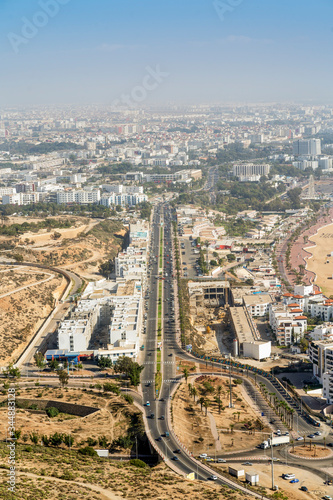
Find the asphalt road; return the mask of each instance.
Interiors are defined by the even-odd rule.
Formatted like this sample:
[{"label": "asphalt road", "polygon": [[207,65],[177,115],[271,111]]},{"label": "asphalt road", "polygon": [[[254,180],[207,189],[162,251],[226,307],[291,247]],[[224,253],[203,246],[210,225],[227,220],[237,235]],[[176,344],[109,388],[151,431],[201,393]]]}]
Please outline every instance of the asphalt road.
[{"label": "asphalt road", "polygon": [[[176,342],[176,328],[173,319],[173,300],[174,294],[172,274],[172,217],[169,206],[160,204],[155,207],[153,218],[151,246],[148,268],[150,273],[148,289],[149,295],[147,313],[147,327],[145,343],[145,348],[142,354],[144,367],[142,374],[142,388],[143,398],[150,435],[159,451],[167,463],[173,460],[179,471],[186,475],[194,472],[198,480],[208,480],[214,472],[206,465],[195,460],[181,450],[180,446],[169,427],[168,414],[168,406],[174,384],[179,381],[176,376],[175,355],[183,353]],[[157,339],[158,284],[159,262],[159,244],[161,222],[163,223],[164,232],[163,251],[163,329],[162,354],[161,361],[163,380],[160,394],[156,395],[154,382],[156,367]],[[215,483],[242,490],[248,494],[260,498],[261,496],[253,493],[249,493],[246,489],[217,474],[218,478]]]}]

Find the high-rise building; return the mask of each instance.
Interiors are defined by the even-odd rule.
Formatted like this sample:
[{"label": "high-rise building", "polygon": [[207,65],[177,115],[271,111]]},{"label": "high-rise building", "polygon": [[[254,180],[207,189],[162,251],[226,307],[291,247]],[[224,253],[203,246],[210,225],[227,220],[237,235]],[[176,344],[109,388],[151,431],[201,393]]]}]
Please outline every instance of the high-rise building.
[{"label": "high-rise building", "polygon": [[238,165],[234,165],[233,168],[233,175],[236,176],[253,176],[257,175],[261,176],[268,175],[270,171],[270,165],[266,164],[242,164]]},{"label": "high-rise building", "polygon": [[296,156],[313,156],[320,155],[321,153],[321,140],[319,139],[310,139],[306,140],[298,140],[293,143],[293,154]]}]

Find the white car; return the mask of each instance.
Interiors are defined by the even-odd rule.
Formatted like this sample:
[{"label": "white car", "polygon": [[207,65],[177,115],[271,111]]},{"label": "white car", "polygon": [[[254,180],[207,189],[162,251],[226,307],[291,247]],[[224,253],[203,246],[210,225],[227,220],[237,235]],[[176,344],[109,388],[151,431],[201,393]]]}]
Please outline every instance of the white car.
[{"label": "white car", "polygon": [[283,475],[283,479],[288,480],[296,479],[294,478],[296,477],[295,474],[285,474],[287,475]]},{"label": "white car", "polygon": [[296,441],[300,441],[304,439],[302,436],[298,436],[300,437],[296,438]]},{"label": "white car", "polygon": [[208,455],[205,453],[201,454],[200,453],[199,458],[206,458]]},{"label": "white car", "polygon": [[218,458],[217,463],[226,463],[226,460],[222,459],[223,458]]}]

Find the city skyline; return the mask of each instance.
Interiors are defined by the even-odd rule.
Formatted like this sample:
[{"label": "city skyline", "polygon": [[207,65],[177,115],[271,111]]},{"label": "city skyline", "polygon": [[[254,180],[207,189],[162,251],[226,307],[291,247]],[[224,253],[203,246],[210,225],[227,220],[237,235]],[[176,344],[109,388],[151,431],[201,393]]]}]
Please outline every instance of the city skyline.
[{"label": "city skyline", "polygon": [[[120,4],[103,0],[94,3],[74,0],[18,0],[15,4],[5,1],[0,4],[2,42],[0,46],[0,58],[2,69],[0,106],[17,106],[98,103],[133,107],[146,105],[245,102],[332,102],[329,82],[332,76],[329,59],[333,36],[331,18],[333,4],[327,0],[322,0],[316,5],[309,1],[291,3],[284,0],[267,5],[258,0],[218,0],[206,3],[198,0],[184,1],[179,5],[173,0],[169,0],[167,8],[148,0],[144,4],[134,5],[127,0]],[[134,96],[130,101],[122,96]]]}]

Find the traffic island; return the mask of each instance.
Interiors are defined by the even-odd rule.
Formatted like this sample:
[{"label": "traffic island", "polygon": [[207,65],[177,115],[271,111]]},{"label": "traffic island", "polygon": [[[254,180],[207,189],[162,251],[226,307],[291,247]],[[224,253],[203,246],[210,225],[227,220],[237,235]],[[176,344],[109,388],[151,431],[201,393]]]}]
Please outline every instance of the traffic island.
[{"label": "traffic island", "polygon": [[326,459],[333,456],[333,451],[329,448],[321,444],[309,443],[303,445],[293,446],[289,447],[287,451],[293,457],[304,459],[308,459],[312,460],[314,459],[318,460],[322,459]]}]

